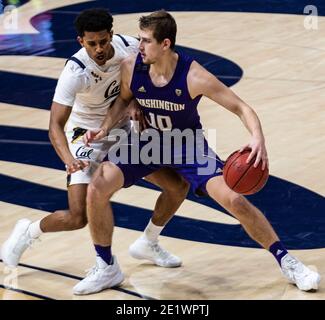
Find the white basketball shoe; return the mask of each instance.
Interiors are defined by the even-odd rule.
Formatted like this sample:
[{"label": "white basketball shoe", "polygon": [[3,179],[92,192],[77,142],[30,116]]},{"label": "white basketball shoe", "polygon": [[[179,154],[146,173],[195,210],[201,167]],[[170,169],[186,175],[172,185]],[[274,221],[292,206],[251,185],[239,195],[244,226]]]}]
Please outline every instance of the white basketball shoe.
[{"label": "white basketball shoe", "polygon": [[117,286],[121,284],[124,280],[124,276],[118,264],[115,256],[113,256],[113,264],[109,265],[98,256],[96,258],[96,265],[88,272],[87,276],[76,285],[73,289],[73,293],[76,295],[85,295],[99,292],[105,289]]},{"label": "white basketball shoe", "polygon": [[307,267],[300,261],[289,254],[286,254],[281,260],[281,269],[283,274],[291,283],[295,284],[300,290],[305,291],[316,290],[318,289],[318,285],[321,279],[320,275],[316,272],[312,270]]},{"label": "white basketball shoe", "polygon": [[135,241],[129,248],[129,252],[132,257],[136,259],[143,259],[148,260],[159,266],[164,267],[172,268],[173,267],[177,267],[181,266],[182,262],[180,258],[170,253],[164,249],[156,242],[152,242],[148,240],[143,234],[142,236]]},{"label": "white basketball shoe", "polygon": [[9,237],[2,246],[1,251],[1,256],[3,261],[5,265],[12,267],[16,267],[17,266],[22,255],[27,248],[31,246],[36,239],[34,239],[29,235],[28,228],[32,222],[27,219],[20,219],[16,224],[12,232]]}]

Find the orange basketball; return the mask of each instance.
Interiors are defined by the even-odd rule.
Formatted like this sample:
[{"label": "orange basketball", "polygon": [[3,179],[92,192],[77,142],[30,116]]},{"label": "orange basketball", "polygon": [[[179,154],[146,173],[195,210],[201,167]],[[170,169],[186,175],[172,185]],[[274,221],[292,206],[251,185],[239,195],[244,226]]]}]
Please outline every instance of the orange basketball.
[{"label": "orange basketball", "polygon": [[245,150],[241,153],[237,150],[230,155],[227,159],[224,166],[223,173],[224,179],[227,184],[230,188],[236,192],[244,195],[248,195],[253,194],[259,191],[263,188],[267,181],[269,176],[269,172],[268,168],[262,169],[262,161],[260,161],[259,165],[254,169],[255,156],[248,164],[246,161],[250,153],[250,150]]}]

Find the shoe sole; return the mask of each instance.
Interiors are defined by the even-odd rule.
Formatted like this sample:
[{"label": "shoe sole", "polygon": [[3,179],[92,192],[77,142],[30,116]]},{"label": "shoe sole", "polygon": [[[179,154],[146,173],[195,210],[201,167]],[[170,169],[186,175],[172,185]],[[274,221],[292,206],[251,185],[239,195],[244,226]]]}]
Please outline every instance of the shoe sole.
[{"label": "shoe sole", "polygon": [[123,282],[125,278],[123,274],[120,274],[114,282],[116,281],[116,284],[111,285],[107,286],[105,286],[95,291],[88,292],[84,293],[85,292],[79,292],[73,291],[73,294],[76,295],[86,295],[95,294],[103,291],[110,288],[119,287]]},{"label": "shoe sole", "polygon": [[145,256],[137,254],[137,253],[131,251],[133,250],[129,249],[129,252],[130,256],[136,259],[141,260],[147,260],[158,266],[166,268],[174,268],[179,267],[183,264],[182,263],[175,265],[166,265],[160,264],[150,257]]}]

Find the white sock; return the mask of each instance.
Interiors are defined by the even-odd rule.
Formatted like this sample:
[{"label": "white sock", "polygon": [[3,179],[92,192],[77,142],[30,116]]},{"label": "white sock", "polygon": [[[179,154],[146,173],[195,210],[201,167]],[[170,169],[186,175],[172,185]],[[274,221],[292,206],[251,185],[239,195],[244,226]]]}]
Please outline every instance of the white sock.
[{"label": "white sock", "polygon": [[29,235],[34,239],[39,238],[42,233],[43,233],[40,227],[40,225],[41,219],[30,224],[28,228]]},{"label": "white sock", "polygon": [[157,226],[154,224],[153,224],[151,220],[150,220],[144,232],[144,236],[148,239],[147,240],[154,242],[158,242],[158,237],[163,229],[165,227],[163,226]]}]

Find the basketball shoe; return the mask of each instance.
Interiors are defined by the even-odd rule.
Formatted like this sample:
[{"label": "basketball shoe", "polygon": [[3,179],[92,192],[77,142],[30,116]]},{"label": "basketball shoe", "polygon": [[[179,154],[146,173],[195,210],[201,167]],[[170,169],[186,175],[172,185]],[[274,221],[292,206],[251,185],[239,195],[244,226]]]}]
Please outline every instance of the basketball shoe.
[{"label": "basketball shoe", "polygon": [[129,248],[129,252],[132,257],[136,259],[145,259],[150,261],[159,266],[164,267],[177,267],[181,266],[182,262],[180,258],[170,253],[162,248],[157,242],[153,242],[146,239],[147,238],[143,235],[135,241]]},{"label": "basketball shoe", "polygon": [[284,276],[288,279],[290,283],[296,284],[296,285],[300,290],[304,291],[317,290],[321,277],[317,272],[313,271],[307,267],[300,261],[289,254],[286,254],[281,260],[281,269]]},{"label": "basketball shoe", "polygon": [[124,276],[118,264],[115,256],[113,256],[113,264],[109,265],[98,256],[96,256],[96,265],[88,272],[87,276],[76,285],[73,289],[73,293],[76,295],[85,295],[99,292],[105,289],[117,286],[123,282]]},{"label": "basketball shoe", "polygon": [[36,239],[34,239],[29,235],[28,228],[32,222],[27,219],[20,219],[16,224],[12,232],[9,237],[2,246],[1,251],[1,256],[3,261],[5,265],[12,267],[16,267],[17,266],[22,255],[27,248],[31,246]]}]

